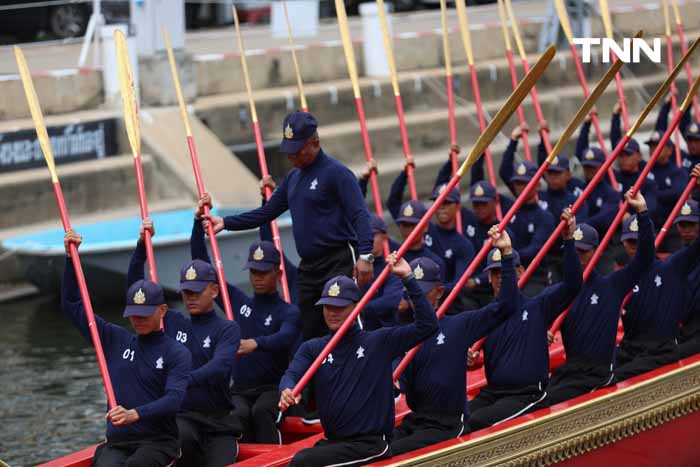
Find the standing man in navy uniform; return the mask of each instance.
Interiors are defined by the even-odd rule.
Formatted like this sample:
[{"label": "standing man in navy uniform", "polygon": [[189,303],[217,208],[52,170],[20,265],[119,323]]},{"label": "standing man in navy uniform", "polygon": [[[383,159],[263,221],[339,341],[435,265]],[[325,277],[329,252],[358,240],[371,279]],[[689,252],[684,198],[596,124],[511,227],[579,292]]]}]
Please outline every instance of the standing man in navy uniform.
[{"label": "standing man in navy uniform", "polygon": [[301,312],[302,334],[305,340],[324,335],[327,330],[320,307],[316,306],[323,285],[329,278],[339,275],[352,276],[355,270],[359,284],[364,286],[371,280],[373,271],[372,238],[369,213],[354,174],[337,160],[325,154],[321,148],[317,130],[317,121],[311,114],[299,111],[288,114],[283,123],[283,139],[279,148],[294,166],[266,204],[262,207],[238,215],[223,217],[211,216],[215,231],[228,230],[244,230],[258,227],[273,220],[289,209],[292,217],[294,238],[301,261],[298,270],[298,304]]},{"label": "standing man in navy uniform", "polygon": [[[392,454],[397,455],[459,436],[469,431],[469,413],[466,395],[466,382],[468,351],[471,345],[489,332],[516,311],[517,280],[515,275],[513,250],[507,232],[499,233],[497,227],[492,227],[489,233],[501,256],[503,288],[500,280],[493,285],[497,293],[497,299],[482,309],[460,313],[454,316],[444,316],[439,322],[439,329],[426,340],[402,376],[400,382],[411,412],[395,430],[392,445]],[[410,263],[414,275],[432,306],[436,308],[444,291],[438,265],[426,258],[419,258]]]},{"label": "standing man in navy uniform", "polygon": [[[219,467],[235,462],[237,455],[237,442],[241,432],[240,422],[230,413],[234,407],[232,389],[237,362],[235,355],[239,348],[241,332],[238,324],[217,315],[213,305],[220,291],[213,265],[197,259],[184,265],[180,273],[180,288],[190,319],[177,310],[168,310],[162,320],[165,333],[184,345],[192,354],[192,368],[182,409],[177,418],[180,440],[182,444],[182,456],[178,466],[196,466]],[[145,219],[142,225],[140,237],[130,263],[127,278],[130,284],[143,279],[146,254],[143,231],[148,230],[155,236],[151,219]]]},{"label": "standing man in navy uniform", "polygon": [[[150,281],[138,280],[127,289],[124,317],[129,319],[136,334],[94,316],[118,405],[109,410],[106,416],[107,421],[106,442],[98,446],[91,464],[98,467],[170,466],[180,455],[176,417],[184,397],[190,375],[191,357],[189,351],[160,330],[160,322],[167,310],[162,286]],[[63,238],[67,254],[61,292],[61,309],[87,340],[91,337],[70,254],[69,246],[72,242],[79,248],[83,238],[73,230],[68,230]]]},{"label": "standing man in navy uniform", "polygon": [[[346,466],[362,465],[391,455],[389,443],[394,427],[395,415],[392,379],[392,362],[414,346],[431,336],[438,328],[435,312],[428,302],[409,265],[404,259],[397,260],[393,253],[387,260],[394,274],[401,278],[415,309],[415,321],[408,325],[364,331],[355,324],[328,355],[314,376],[321,423],[327,439],[319,441],[314,447],[299,451],[292,460],[291,466],[341,465]],[[332,334],[302,343],[280,384],[280,406],[284,408],[300,403],[301,397],[293,397],[292,389],[350,314],[360,299],[360,290],[352,280],[344,276],[338,276],[326,282],[319,304],[323,306],[323,315]]]}]

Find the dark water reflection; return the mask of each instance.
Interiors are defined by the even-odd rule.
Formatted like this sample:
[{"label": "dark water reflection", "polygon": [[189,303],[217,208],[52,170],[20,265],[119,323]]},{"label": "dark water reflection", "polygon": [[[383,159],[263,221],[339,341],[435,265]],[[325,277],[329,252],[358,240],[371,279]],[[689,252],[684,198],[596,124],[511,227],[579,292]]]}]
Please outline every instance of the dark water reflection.
[{"label": "dark water reflection", "polygon": [[[55,299],[43,297],[0,305],[0,418],[0,458],[12,466],[32,465],[71,453],[100,441],[104,434],[106,401],[93,350],[62,314]],[[121,306],[101,306],[96,311],[105,319],[128,326],[128,322],[121,317]]]}]

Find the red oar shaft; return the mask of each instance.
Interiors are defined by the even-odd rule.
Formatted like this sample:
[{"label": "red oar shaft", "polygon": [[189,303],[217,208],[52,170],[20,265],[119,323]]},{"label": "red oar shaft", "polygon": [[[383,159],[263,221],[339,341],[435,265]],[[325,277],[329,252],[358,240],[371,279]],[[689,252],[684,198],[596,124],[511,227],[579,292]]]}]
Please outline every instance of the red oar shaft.
[{"label": "red oar shaft", "polygon": [[[480,130],[483,132],[486,126],[485,121],[477,75],[474,63],[469,64],[472,87],[477,113]],[[490,148],[489,146],[485,151],[485,158],[489,182],[495,187],[497,187],[497,183]],[[496,207],[498,220],[501,220],[503,216],[502,211],[502,207],[500,202],[500,198],[497,190]]]},{"label": "red oar shaft", "polygon": [[[401,137],[404,156],[407,160],[411,156],[411,152],[409,144],[405,121],[402,99],[400,94],[394,94],[395,102]],[[412,200],[417,200],[418,196],[416,186],[413,165],[407,164],[406,169],[410,194]]]},{"label": "red oar shaft", "polygon": [[[511,49],[506,49],[506,55],[508,60],[509,68],[513,90],[517,86],[518,80],[513,57],[513,53]],[[521,137],[523,142],[525,159],[528,160],[532,160],[530,147],[528,141],[528,131],[523,130]],[[518,107],[517,112],[518,120],[521,126],[526,123],[523,111],[521,107]]]},{"label": "red oar shaft", "polygon": [[[140,153],[138,156],[134,158],[134,164],[136,175],[139,203],[142,220],[149,217],[145,190],[145,186]],[[154,282],[158,282],[152,239],[150,231],[146,230],[144,234],[147,258],[147,261],[149,269],[150,280]]]},{"label": "red oar shaft", "polygon": [[[629,123],[625,95],[620,73],[618,73],[615,78],[616,80],[616,87],[618,95],[618,99],[620,103],[622,119],[625,131],[629,131]],[[618,60],[616,56],[614,60]]]},{"label": "red oar shaft", "polygon": [[[110,409],[116,406],[117,404],[100,337],[95,320],[92,305],[80,259],[77,247],[72,242],[69,246],[70,252],[70,256],[75,272],[86,317],[88,323],[88,327],[95,352],[108,403]],[[71,230],[71,226],[60,184],[58,181],[54,181],[53,187],[57,203],[62,224],[65,231]]]},{"label": "red oar shaft", "polygon": [[[536,114],[537,119],[540,124],[544,122],[544,116],[541,107],[537,92],[536,87],[533,86],[530,91],[534,109]],[[551,142],[549,137],[548,130],[543,128],[540,132],[547,154],[550,154],[552,150]],[[523,57],[521,61],[522,66],[526,75],[529,71],[529,63],[527,59]]]},{"label": "red oar shaft", "polygon": [[[233,320],[234,318],[224,270],[218,243],[212,224],[208,222],[208,234],[212,251],[214,258],[216,272],[224,305],[224,310],[226,315],[229,320]],[[187,135],[187,141],[197,188],[200,199],[204,195],[205,190],[196,148],[193,136]],[[210,211],[209,206],[204,206],[204,212],[205,216],[210,216]]]},{"label": "red oar shaft", "polygon": [[[683,28],[681,23],[676,23],[680,43],[682,54],[684,56],[687,52],[687,45],[685,39]],[[700,106],[698,103],[698,97],[696,94],[693,98],[693,106],[695,118],[700,123]],[[686,61],[685,67],[687,78],[688,83],[693,82],[693,77],[691,68],[689,63]]]},{"label": "red oar shaft", "polygon": [[[448,102],[448,115],[450,138],[450,143],[452,147],[457,144],[456,129],[454,105],[454,101],[453,78],[451,74],[446,74],[446,83]],[[451,149],[450,154],[450,158],[453,176],[455,175],[458,169],[458,161],[456,152]],[[462,223],[461,210],[458,210],[456,217],[456,229],[461,235],[463,232],[463,227]],[[459,190],[459,183],[457,186]]]},{"label": "red oar shaft", "polygon": [[[438,319],[440,319],[452,304],[475,271],[486,258],[492,246],[492,239],[489,237],[451,291],[436,312]],[[512,219],[528,198],[532,192],[536,190],[540,179],[550,164],[548,160],[545,160],[531,180],[528,183],[523,191],[518,197],[498,225],[499,232],[503,232]],[[420,349],[420,344],[408,352],[393,372],[393,377],[396,381]]]},{"label": "red oar shaft", "polygon": [[[671,37],[669,33],[666,37],[667,61],[667,68],[670,75],[674,67],[673,50],[673,45]],[[676,165],[680,168],[682,164],[682,160],[680,144],[680,133],[678,129],[674,133],[675,154],[676,158]],[[671,83],[671,105],[672,113],[674,116],[678,109],[676,94],[676,88],[675,81]],[[690,80],[689,84],[693,82]]]},{"label": "red oar shaft", "polygon": [[689,197],[698,181],[697,177],[691,177],[689,181],[670,214],[658,234],[655,241],[655,247],[658,249],[668,233],[670,228],[682,207]]},{"label": "red oar shaft", "polygon": [[[278,226],[276,220],[272,220],[270,223],[274,244],[280,253],[281,258],[280,263],[280,270],[282,274],[281,282],[283,297],[286,302],[290,303],[291,301],[283,253],[283,249]],[[265,177],[269,175],[259,123],[256,118],[253,122],[254,135],[256,143],[258,160],[262,176]],[[268,201],[272,194],[270,187],[265,187],[265,197]]]},{"label": "red oar shaft", "polygon": [[[581,62],[576,46],[572,43],[570,43],[570,48],[572,56],[577,72],[577,74],[585,96],[587,98],[590,93]],[[599,146],[607,159],[609,157],[606,148],[603,135],[601,130],[597,113],[593,113],[591,118],[596,134]],[[613,189],[617,189],[618,184],[611,165],[606,169]]]}]

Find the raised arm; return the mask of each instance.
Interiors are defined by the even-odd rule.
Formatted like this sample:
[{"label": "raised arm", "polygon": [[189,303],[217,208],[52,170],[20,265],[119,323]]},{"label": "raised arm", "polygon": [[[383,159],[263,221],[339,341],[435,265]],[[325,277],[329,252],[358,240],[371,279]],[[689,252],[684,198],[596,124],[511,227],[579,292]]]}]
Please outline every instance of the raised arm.
[{"label": "raised arm", "polygon": [[300,321],[299,310],[296,305],[289,305],[285,311],[282,324],[279,330],[271,335],[261,336],[254,338],[257,344],[257,350],[268,351],[282,351],[289,350],[295,343],[300,333]]},{"label": "raised arm", "polygon": [[[619,284],[621,288],[625,293],[633,288],[635,284],[641,280],[648,271],[653,262],[655,253],[654,242],[654,235],[649,213],[645,203],[634,207],[638,209],[637,218],[639,232],[637,248],[634,256],[631,262],[622,269],[611,274],[611,283]],[[644,199],[639,193],[638,198]]]},{"label": "raised arm", "polygon": [[275,190],[269,200],[265,205],[250,211],[237,215],[223,217],[224,229],[236,231],[256,228],[265,223],[268,223],[278,217],[288,209],[287,190],[288,178],[285,179],[279,188]]},{"label": "raised arm", "polygon": [[161,397],[153,401],[135,408],[139,416],[139,420],[145,420],[161,418],[167,416],[175,415],[179,410],[184,399],[191,368],[191,355],[187,348],[178,344],[174,349],[174,351],[166,363],[168,374],[166,381],[165,392]]},{"label": "raised arm", "polygon": [[619,101],[615,106],[612,113],[611,120],[610,135],[609,135],[612,147],[614,149],[622,138],[621,125],[621,113]]},{"label": "raised arm", "polygon": [[212,380],[217,381],[226,378],[230,375],[237,360],[235,357],[239,347],[241,334],[239,326],[235,323],[230,323],[223,331],[216,344],[213,356],[206,364],[191,372],[189,379],[189,386],[197,386]]},{"label": "raised arm", "polygon": [[585,152],[589,146],[589,137],[591,125],[591,120],[586,119],[581,126],[580,129],[576,144],[575,155],[580,161],[583,157]]},{"label": "raised arm", "polygon": [[510,183],[510,179],[512,178],[514,171],[514,156],[518,143],[517,139],[510,139],[508,145],[503,154],[500,166],[499,167],[499,175],[502,180],[514,195],[516,195]]},{"label": "raised arm", "polygon": [[655,125],[655,130],[658,132],[660,136],[664,134],[668,126],[668,118],[671,106],[670,98],[660,107]]},{"label": "raised arm", "polygon": [[403,202],[404,193],[407,182],[407,175],[405,170],[402,170],[397,176],[390,188],[390,192],[386,201],[387,208],[395,221],[399,216],[400,207]]}]

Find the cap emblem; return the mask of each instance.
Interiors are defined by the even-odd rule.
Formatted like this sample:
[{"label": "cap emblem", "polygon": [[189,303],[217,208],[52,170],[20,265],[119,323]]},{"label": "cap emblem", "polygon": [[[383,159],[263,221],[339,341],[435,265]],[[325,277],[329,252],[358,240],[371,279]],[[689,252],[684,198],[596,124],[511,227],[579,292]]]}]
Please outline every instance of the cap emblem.
[{"label": "cap emblem", "polygon": [[527,170],[524,164],[520,164],[517,169],[517,174],[520,175],[524,175],[526,174]]},{"label": "cap emblem", "polygon": [[483,187],[479,184],[480,185],[477,185],[474,191],[475,196],[482,196],[484,195],[484,191]]},{"label": "cap emblem", "polygon": [[340,293],[340,287],[337,281],[335,283],[331,285],[328,291],[328,295],[331,297],[337,297]]},{"label": "cap emblem", "polygon": [[294,137],[294,133],[290,125],[291,124],[287,124],[284,131],[284,137],[287,139],[291,139]]},{"label": "cap emblem", "polygon": [[693,133],[697,133],[699,130],[699,128],[697,124],[694,123],[690,126],[689,131]]},{"label": "cap emblem", "polygon": [[499,249],[495,249],[493,255],[492,254],[492,259],[494,262],[497,261],[501,261],[502,259],[501,252]]},{"label": "cap emblem", "polygon": [[189,281],[194,280],[197,278],[197,273],[193,266],[191,265],[187,270],[185,275],[185,279]]},{"label": "cap emblem", "polygon": [[445,190],[447,186],[447,184],[442,184],[444,185],[441,185],[439,189],[439,193],[442,194]]},{"label": "cap emblem", "polygon": [[253,259],[256,261],[261,261],[263,258],[264,260],[264,253],[260,246],[259,245],[255,251],[254,250]]},{"label": "cap emblem", "polygon": [[417,265],[413,272],[416,279],[418,280],[422,280],[424,277],[424,271],[420,265]]},{"label": "cap emblem", "polygon": [[413,215],[414,213],[413,207],[409,204],[404,208],[403,213],[403,215],[409,217]]},{"label": "cap emblem", "polygon": [[630,227],[630,231],[632,232],[636,232],[639,230],[638,223],[637,219],[636,218],[631,222]]},{"label": "cap emblem", "polygon": [[593,160],[595,157],[594,151],[590,150],[589,149],[585,155],[585,159],[588,160]]},{"label": "cap emblem", "polygon": [[551,164],[553,165],[557,165],[559,164],[559,160],[558,156],[556,156],[552,159]]},{"label": "cap emblem", "polygon": [[580,227],[576,229],[573,235],[573,238],[575,241],[579,241],[583,240],[584,236],[584,235]]},{"label": "cap emblem", "polygon": [[140,305],[145,303],[146,301],[146,296],[140,287],[137,292],[134,295],[133,299],[134,303]]},{"label": "cap emblem", "polygon": [[691,209],[690,205],[686,202],[682,207],[681,212],[682,215],[690,215],[691,213]]}]

